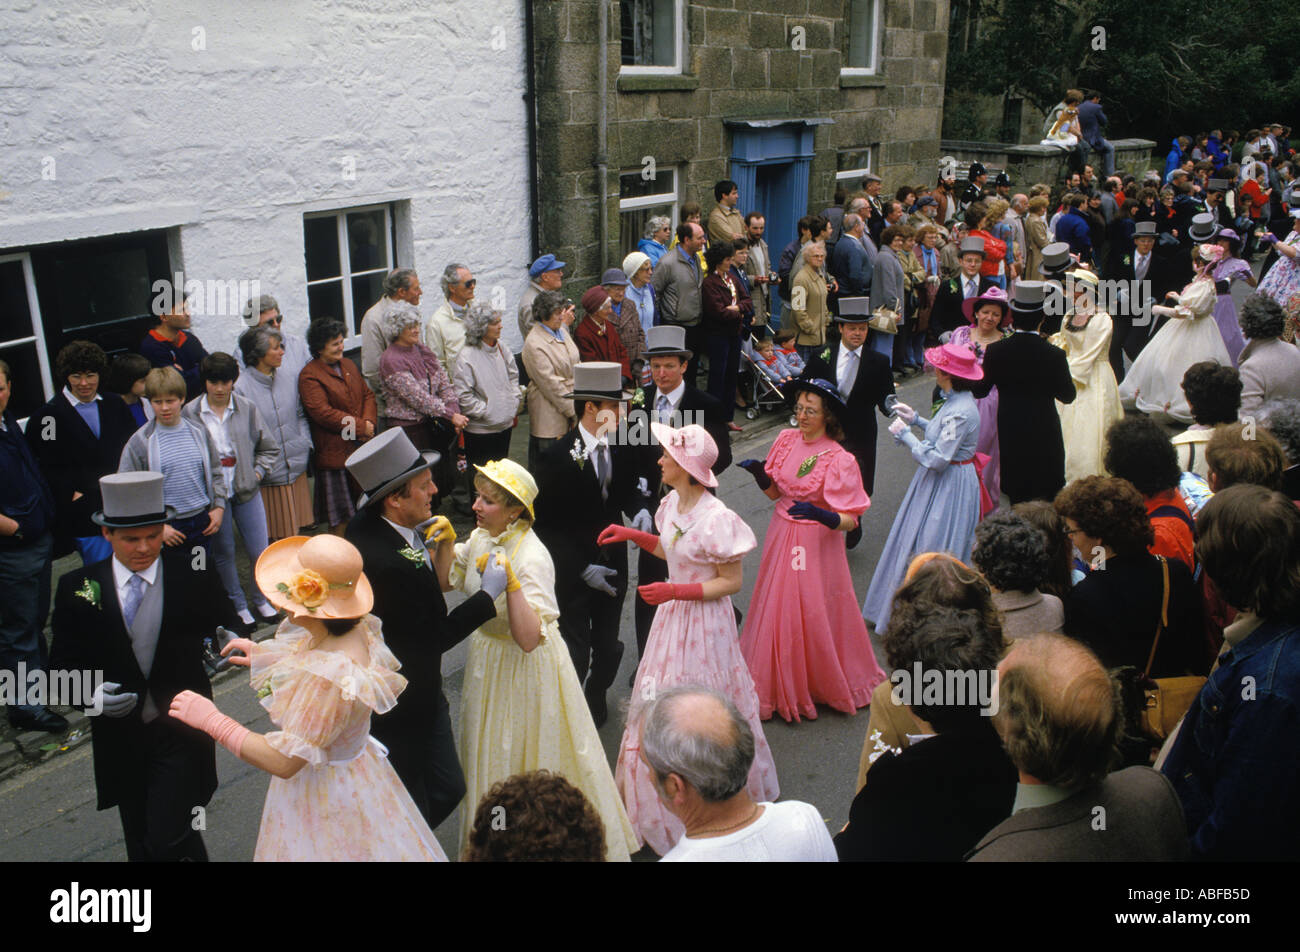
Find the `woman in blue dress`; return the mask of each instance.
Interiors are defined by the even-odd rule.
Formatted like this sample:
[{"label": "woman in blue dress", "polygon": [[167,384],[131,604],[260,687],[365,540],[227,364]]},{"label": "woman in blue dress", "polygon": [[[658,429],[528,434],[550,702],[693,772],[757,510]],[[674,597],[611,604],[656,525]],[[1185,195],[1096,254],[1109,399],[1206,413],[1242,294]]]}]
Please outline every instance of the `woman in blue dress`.
[{"label": "woman in blue dress", "polygon": [[[944,402],[932,419],[925,419],[904,403],[895,404],[896,418],[889,428],[897,443],[905,444],[919,465],[896,515],[865,600],[863,615],[881,633],[888,623],[893,596],[914,556],[927,552],[946,552],[966,563],[970,560],[975,528],[980,516],[980,484],[974,463],[980,432],[980,416],[970,385],[984,376],[978,359],[969,348],[951,343],[925,351],[926,363],[933,367]],[[924,437],[919,439],[910,427],[924,427]]]}]

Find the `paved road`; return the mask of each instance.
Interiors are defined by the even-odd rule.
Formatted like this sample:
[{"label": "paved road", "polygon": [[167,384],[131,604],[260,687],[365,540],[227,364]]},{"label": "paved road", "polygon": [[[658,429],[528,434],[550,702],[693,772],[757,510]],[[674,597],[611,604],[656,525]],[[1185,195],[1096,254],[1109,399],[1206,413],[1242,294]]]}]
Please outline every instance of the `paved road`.
[{"label": "paved road", "polygon": [[[125,861],[116,810],[97,812],[88,743],[11,779],[0,791],[0,860]],[[818,806],[834,831],[846,822],[866,723],[866,712],[851,717],[823,708],[818,720],[790,726],[777,718],[764,726],[778,769],[782,798],[806,800]],[[251,861],[269,776],[218,749],[220,786],[207,810],[205,840],[212,860]],[[849,555],[857,602],[863,600],[873,567],[915,467],[908,454],[896,446],[882,427],[878,456],[877,493],[867,514],[863,543]],[[734,468],[721,477],[720,497],[753,526],[761,545],[744,560],[746,584],[736,600],[743,612],[750,601],[772,503],[757,490],[748,474]],[[237,678],[218,684],[216,700],[221,709],[257,732],[273,729],[244,678]],[[764,456],[777,431],[760,425],[760,419],[732,441],[735,459]],[[628,647],[610,708],[625,700],[636,661],[630,599],[625,604],[622,633]],[[466,647],[464,643],[444,658],[447,694],[456,717]],[[928,406],[932,379],[918,376],[900,386],[900,398],[918,408]],[[621,737],[622,725],[614,715],[600,732],[612,765]],[[457,848],[458,813],[435,831],[449,855]]]}]

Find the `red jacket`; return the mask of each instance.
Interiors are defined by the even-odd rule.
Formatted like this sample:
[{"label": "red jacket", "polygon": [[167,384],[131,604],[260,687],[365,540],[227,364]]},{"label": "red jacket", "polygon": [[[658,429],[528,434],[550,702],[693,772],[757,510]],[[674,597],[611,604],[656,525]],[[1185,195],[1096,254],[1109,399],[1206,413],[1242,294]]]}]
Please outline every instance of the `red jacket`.
[{"label": "red jacket", "polygon": [[1005,258],[1007,250],[1006,243],[984,230],[972,230],[969,236],[983,238],[985,245],[985,257],[979,273],[984,277],[996,277],[999,272],[999,264]]},{"label": "red jacket", "polygon": [[[367,439],[365,423],[370,422],[377,434],[378,424],[375,398],[355,364],[344,356],[338,364],[343,376],[336,375],[320,358],[314,359],[303,368],[298,381],[300,400],[309,421],[317,469],[342,469],[348,456]],[[342,434],[346,427],[354,439],[345,439]]]},{"label": "red jacket", "polygon": [[598,361],[616,362],[621,364],[623,377],[631,378],[630,361],[617,329],[611,321],[606,321],[603,328],[598,329],[596,319],[587,315],[577,326],[573,336],[583,362]]}]

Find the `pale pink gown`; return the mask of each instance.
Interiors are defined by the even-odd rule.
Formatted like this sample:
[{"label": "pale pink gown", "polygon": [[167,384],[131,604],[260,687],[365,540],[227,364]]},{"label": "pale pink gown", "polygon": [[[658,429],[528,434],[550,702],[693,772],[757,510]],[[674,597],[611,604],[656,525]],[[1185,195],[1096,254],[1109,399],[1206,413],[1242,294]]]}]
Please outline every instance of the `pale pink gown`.
[{"label": "pale pink gown", "polygon": [[[616,781],[640,843],[649,845],[662,856],[672,848],[684,832],[681,822],[665,809],[655,790],[650,769],[638,758],[642,707],[658,693],[679,684],[696,684],[712,688],[729,697],[754,733],[755,754],[746,789],[756,801],[771,802],[780,794],[774,761],[760,723],[757,693],[738,643],[735,617],[729,596],[712,600],[668,601],[658,607],[633,689],[630,711],[617,762]],[[655,518],[668,563],[671,583],[705,582],[718,576],[718,564],[738,561],[758,544],[752,530],[717,498],[705,492],[687,514],[677,512],[678,495],[674,490],[663,499]]]},{"label": "pale pink gown", "polygon": [[807,444],[798,429],[787,429],[777,436],[764,467],[781,494],[766,535],[763,556],[741,639],[742,650],[756,685],[763,720],[776,713],[786,720],[815,719],[817,702],[850,714],[869,704],[873,689],[886,678],[875,659],[848,567],[844,534],[814,521],[797,520],[787,514],[793,502],[805,501],[833,511],[861,516],[870,505],[855,458],[827,435]]},{"label": "pale pink gown", "polygon": [[261,701],[279,730],[266,734],[266,741],[281,754],[304,758],[308,763],[289,779],[272,777],[264,806],[254,861],[446,861],[446,856],[388,760],[383,746],[369,736],[370,716],[392,710],[407,682],[396,670],[401,666],[382,640],[379,618],[369,614],[360,622],[367,626],[368,665],[360,665],[341,652],[308,648],[311,634],[286,619],[273,639],[256,645],[251,656],[251,683],[259,692],[270,691]]}]

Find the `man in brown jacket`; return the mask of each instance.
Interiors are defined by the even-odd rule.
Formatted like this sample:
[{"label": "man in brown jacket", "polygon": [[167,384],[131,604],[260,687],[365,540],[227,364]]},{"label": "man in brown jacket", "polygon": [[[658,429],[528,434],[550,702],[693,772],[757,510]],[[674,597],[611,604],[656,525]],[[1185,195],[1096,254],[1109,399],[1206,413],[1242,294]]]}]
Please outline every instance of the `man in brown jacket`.
[{"label": "man in brown jacket", "polygon": [[810,360],[814,352],[823,348],[826,342],[826,328],[829,322],[829,311],[827,305],[827,284],[821,273],[826,259],[825,245],[819,241],[813,241],[803,248],[803,266],[794,279],[791,292],[791,306],[797,331],[796,348],[805,361]]},{"label": "man in brown jacket", "polygon": [[713,245],[745,238],[745,229],[743,219],[737,207],[739,196],[737,184],[729,179],[717,182],[714,189],[716,204],[714,209],[710,212],[707,224],[708,239]]}]

